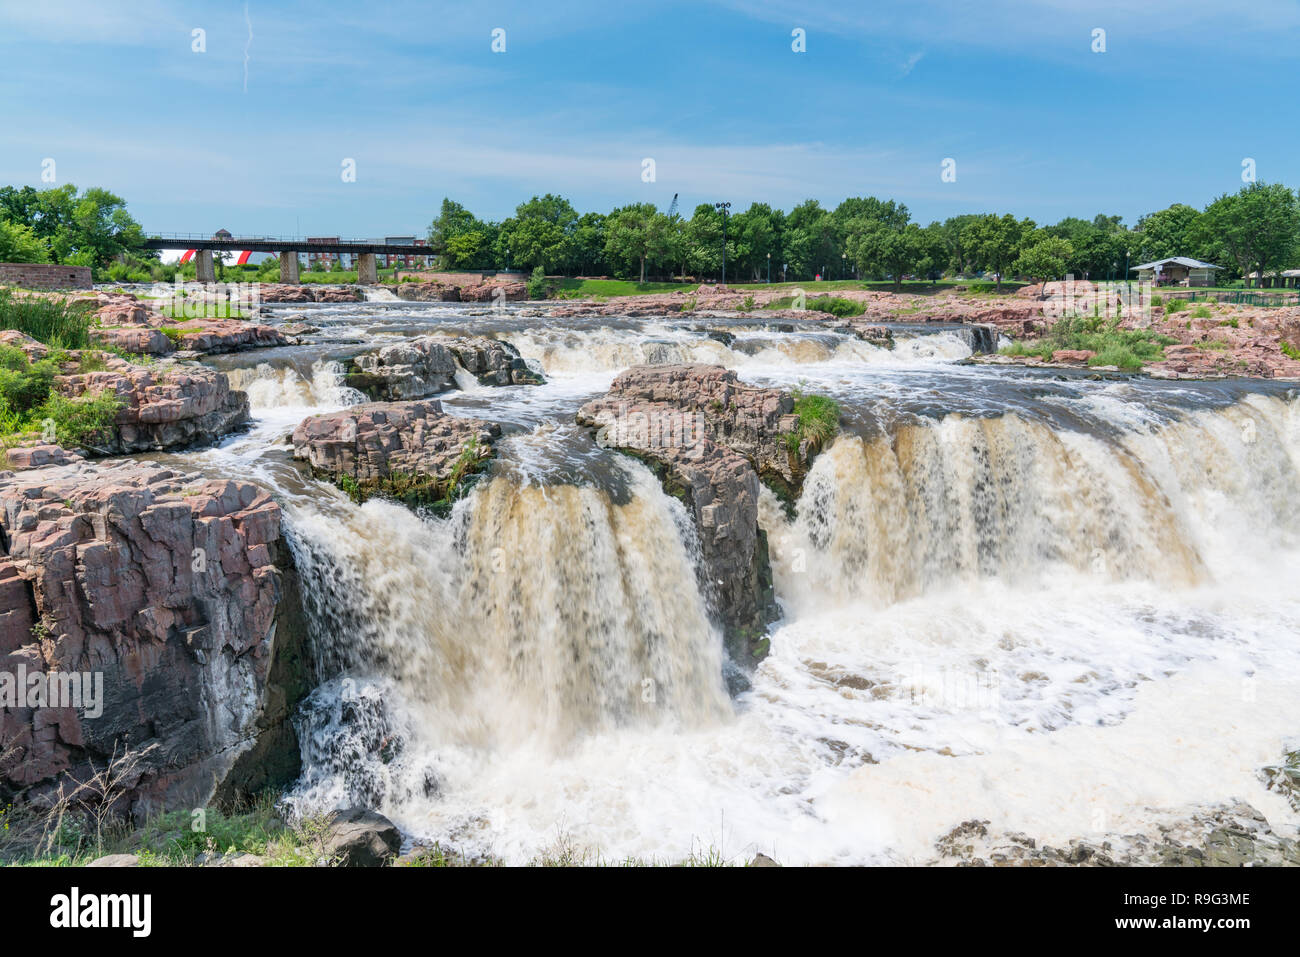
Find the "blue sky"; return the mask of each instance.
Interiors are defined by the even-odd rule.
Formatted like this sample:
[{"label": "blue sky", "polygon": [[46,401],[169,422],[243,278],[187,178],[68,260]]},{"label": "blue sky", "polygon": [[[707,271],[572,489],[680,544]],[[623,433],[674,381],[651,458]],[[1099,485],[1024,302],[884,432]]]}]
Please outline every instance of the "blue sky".
[{"label": "blue sky", "polygon": [[[148,230],[362,236],[424,232],[444,194],[495,220],[536,192],[560,192],[582,211],[647,200],[665,208],[676,192],[684,209],[725,198],[741,209],[756,199],[787,208],[808,197],[833,205],[847,195],[875,195],[904,201],[920,222],[964,212],[1007,211],[1048,223],[1067,215],[1122,214],[1127,222],[1177,201],[1199,205],[1241,186],[1242,159],[1255,159],[1259,179],[1300,186],[1300,4],[1293,0],[1092,0],[911,0],[907,2],[479,3],[177,2],[173,0],[0,0],[0,183],[41,185],[42,160],[54,158],[57,181],[114,189]],[[956,160],[956,182],[941,182],[943,159]],[[655,183],[642,182],[642,159],[655,159]],[[195,28],[206,30],[206,53],[191,51]],[[491,51],[493,29],[505,29],[505,53]],[[806,33],[806,53],[791,51],[793,29]],[[355,160],[356,182],[342,181],[343,160]],[[1105,29],[1105,53],[1092,52],[1095,28]]]}]

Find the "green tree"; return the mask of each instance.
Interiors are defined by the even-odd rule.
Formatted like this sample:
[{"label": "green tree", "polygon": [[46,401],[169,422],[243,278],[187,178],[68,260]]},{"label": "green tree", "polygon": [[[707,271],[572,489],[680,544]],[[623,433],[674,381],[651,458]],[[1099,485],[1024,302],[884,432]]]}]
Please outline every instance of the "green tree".
[{"label": "green tree", "polygon": [[1017,259],[1024,236],[1035,228],[1031,220],[1018,221],[1010,214],[1003,215],[987,214],[980,217],[968,225],[963,232],[963,242],[970,249],[978,267],[996,274],[996,289],[1000,292],[1000,285],[1007,268]]},{"label": "green tree", "polygon": [[620,208],[611,213],[606,224],[606,254],[612,259],[639,262],[641,283],[646,282],[647,268],[650,263],[660,262],[667,252],[670,229],[668,217],[658,211],[652,203],[641,203]]},{"label": "green tree", "polygon": [[1050,280],[1062,277],[1075,252],[1069,240],[1049,234],[1045,231],[1040,231],[1029,238],[1014,265],[1014,270],[1044,284],[1044,288],[1039,295],[1045,298],[1045,284]]},{"label": "green tree", "polygon": [[45,243],[29,225],[0,219],[0,262],[19,263],[45,263],[49,261],[49,251]]},{"label": "green tree", "polygon": [[1289,267],[1297,258],[1297,244],[1300,239],[1300,200],[1295,192],[1281,184],[1254,183],[1244,187],[1236,194],[1221,196],[1208,206],[1200,222],[1201,233],[1207,245],[1216,246],[1224,252],[1246,277],[1256,270],[1263,276],[1269,271]]},{"label": "green tree", "polygon": [[1199,257],[1207,251],[1202,249],[1200,222],[1203,214],[1194,208],[1184,204],[1174,204],[1167,208],[1144,216],[1137,222],[1134,253],[1137,262],[1148,262],[1176,256]]},{"label": "green tree", "polygon": [[913,271],[918,263],[927,255],[927,237],[915,222],[900,226],[873,219],[853,220],[848,231],[848,253],[862,272],[892,276],[895,290],[900,290],[904,274]]},{"label": "green tree", "polygon": [[569,201],[560,196],[548,193],[544,196],[535,196],[517,207],[515,216],[501,224],[502,240],[510,251],[513,266],[526,268],[540,265],[547,269],[559,267],[567,252],[566,245],[578,220],[578,215]]}]

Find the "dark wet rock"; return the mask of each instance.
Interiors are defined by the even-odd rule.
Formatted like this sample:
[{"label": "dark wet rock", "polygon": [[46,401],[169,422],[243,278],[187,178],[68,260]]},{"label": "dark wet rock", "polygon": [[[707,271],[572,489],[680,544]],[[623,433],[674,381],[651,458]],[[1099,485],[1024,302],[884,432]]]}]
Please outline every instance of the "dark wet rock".
[{"label": "dark wet rock", "polygon": [[[584,405],[577,414],[578,423],[598,428],[597,442],[633,454],[654,469],[668,493],[681,499],[694,518],[701,544],[700,582],[722,624],[730,661],[746,672],[768,653],[767,626],[779,616],[773,593],[767,539],[758,525],[759,480],[768,482],[793,501],[819,445],[800,437],[791,395],[740,383],[735,373],[715,365],[635,366],[616,377],[607,396]],[[743,676],[727,675],[732,691],[744,689]]]},{"label": "dark wet rock", "polygon": [[348,867],[382,867],[399,852],[402,838],[397,827],[384,816],[365,808],[353,807],[333,812],[328,818],[323,843],[324,854],[331,860]]}]

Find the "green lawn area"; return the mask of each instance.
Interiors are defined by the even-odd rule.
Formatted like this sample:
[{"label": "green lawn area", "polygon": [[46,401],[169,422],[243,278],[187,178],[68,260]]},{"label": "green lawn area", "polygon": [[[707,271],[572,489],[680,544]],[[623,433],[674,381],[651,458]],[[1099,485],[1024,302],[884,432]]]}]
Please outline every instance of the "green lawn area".
[{"label": "green lawn area", "polygon": [[648,282],[643,284],[635,281],[592,279],[581,279],[565,278],[560,281],[556,298],[582,298],[615,297],[695,290],[698,284],[688,283]]}]

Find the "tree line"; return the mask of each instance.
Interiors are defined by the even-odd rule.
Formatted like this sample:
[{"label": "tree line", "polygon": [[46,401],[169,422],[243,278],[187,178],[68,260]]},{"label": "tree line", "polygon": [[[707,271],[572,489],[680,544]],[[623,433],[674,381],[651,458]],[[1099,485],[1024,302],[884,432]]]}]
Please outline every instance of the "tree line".
[{"label": "tree line", "polygon": [[[839,279],[894,280],[989,273],[999,280],[1013,274],[1041,281],[1068,275],[1095,280],[1124,278],[1129,266],[1173,256],[1186,256],[1223,266],[1225,279],[1289,268],[1300,262],[1300,194],[1281,184],[1254,183],[1215,199],[1202,210],[1181,203],[1144,216],[1130,229],[1118,215],[1099,214],[1090,220],[1070,216],[1050,226],[1008,214],[965,214],[923,225],[913,221],[905,204],[873,197],[852,197],[830,210],[811,198],[786,212],[761,202],[725,218],[726,277],[733,281]],[[721,279],[724,251],[724,210],[701,203],[688,218],[645,202],[581,215],[565,197],[547,193],[520,204],[513,215],[500,222],[484,221],[448,197],[428,229],[429,244],[441,268],[543,270],[549,274],[608,275],[624,279]]]},{"label": "tree line", "polygon": [[[760,202],[732,215],[707,203],[697,206],[689,218],[644,202],[580,215],[569,200],[553,194],[531,197],[500,223],[480,219],[460,204],[446,198],[429,228],[429,246],[443,269],[540,269],[551,275],[608,275],[623,279],[721,280],[724,255],[728,280],[893,279],[989,274],[1045,280],[1069,274],[1094,280],[1125,277],[1128,266],[1172,256],[1188,256],[1224,267],[1224,280],[1290,268],[1300,263],[1300,194],[1281,184],[1253,183],[1212,200],[1203,210],[1182,203],[1142,216],[1131,229],[1116,215],[1099,214],[1090,220],[1070,216],[1050,226],[1008,214],[964,214],[921,226],[902,203],[870,197],[849,197],[830,210],[811,198],[787,212]],[[144,233],[127,211],[125,200],[107,190],[66,185],[48,188],[0,186],[0,262],[48,262],[92,266],[97,277],[124,278],[140,270],[158,272],[158,253],[143,249]]]}]

